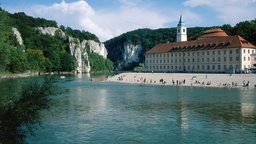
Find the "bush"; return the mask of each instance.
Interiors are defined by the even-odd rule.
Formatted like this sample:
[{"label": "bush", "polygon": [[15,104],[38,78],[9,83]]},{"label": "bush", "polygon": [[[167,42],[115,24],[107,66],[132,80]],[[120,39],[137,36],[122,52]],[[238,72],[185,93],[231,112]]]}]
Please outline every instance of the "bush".
[{"label": "bush", "polygon": [[44,109],[49,109],[53,101],[49,96],[55,95],[60,93],[53,84],[53,77],[47,77],[43,81],[37,80],[36,82],[30,83],[27,87],[23,88],[18,97],[13,96],[7,99],[9,100],[0,106],[0,143],[25,143],[26,136],[34,134],[34,131],[36,128],[35,124],[40,124],[40,111]]}]

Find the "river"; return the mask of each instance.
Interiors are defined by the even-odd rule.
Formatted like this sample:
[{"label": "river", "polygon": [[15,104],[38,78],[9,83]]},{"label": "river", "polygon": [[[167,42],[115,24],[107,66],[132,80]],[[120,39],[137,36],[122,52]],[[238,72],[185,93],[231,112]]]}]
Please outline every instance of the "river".
[{"label": "river", "polygon": [[[179,143],[183,144],[190,143],[255,143],[256,139],[256,89],[236,88],[209,88],[195,87],[173,86],[141,86],[129,84],[112,83],[104,82],[91,82],[89,77],[85,75],[69,75],[64,79],[60,79],[56,84],[64,89],[64,93],[53,98],[58,102],[48,111],[42,111],[42,124],[35,132],[35,136],[30,136],[27,140],[28,143],[34,144],[57,143],[65,144],[74,143],[135,143],[147,143],[151,144],[166,143]],[[6,94],[9,90],[13,91],[21,82],[15,80],[0,80],[1,94]]]}]

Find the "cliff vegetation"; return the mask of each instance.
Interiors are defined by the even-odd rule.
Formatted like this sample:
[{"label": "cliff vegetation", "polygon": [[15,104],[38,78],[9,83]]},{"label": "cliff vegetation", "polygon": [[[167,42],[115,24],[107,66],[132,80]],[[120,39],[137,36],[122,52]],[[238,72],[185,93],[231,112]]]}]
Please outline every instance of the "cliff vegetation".
[{"label": "cliff vegetation", "polygon": [[[35,71],[48,72],[75,71],[78,66],[77,59],[75,55],[71,55],[70,48],[70,44],[69,37],[75,38],[81,41],[86,40],[96,41],[94,42],[100,43],[96,35],[90,33],[85,31],[75,30],[69,27],[62,26],[58,27],[57,22],[52,20],[48,20],[41,18],[35,18],[28,16],[23,12],[11,14],[8,12],[0,8],[0,73],[20,73],[30,71]],[[89,50],[88,52],[94,54],[89,54],[89,59],[93,61],[97,61],[101,65],[92,65],[96,62],[89,63],[89,67],[93,67],[89,71],[106,70],[112,70],[113,66],[112,62],[106,58],[97,58],[101,56],[100,55]],[[41,29],[45,28],[56,28],[53,35],[46,33],[42,33]]]}]

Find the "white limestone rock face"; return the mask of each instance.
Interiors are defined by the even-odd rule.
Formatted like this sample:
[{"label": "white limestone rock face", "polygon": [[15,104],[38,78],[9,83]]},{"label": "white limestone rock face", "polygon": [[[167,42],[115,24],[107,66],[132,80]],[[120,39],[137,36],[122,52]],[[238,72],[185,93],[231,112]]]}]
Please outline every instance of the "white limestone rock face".
[{"label": "white limestone rock face", "polygon": [[129,63],[134,62],[139,62],[140,60],[139,56],[142,51],[142,46],[140,45],[136,45],[125,43],[124,46],[123,58],[124,64],[126,67]]},{"label": "white limestone rock face", "polygon": [[[83,40],[81,43],[80,40],[78,38],[68,37],[69,43],[69,48],[72,56],[74,56],[76,60],[76,72],[79,73],[89,73],[91,70],[89,58],[89,56],[86,50],[86,46],[89,46],[89,52],[93,52],[102,56],[106,59],[107,57],[107,50],[104,45],[104,44],[96,42],[92,40]],[[48,27],[44,28],[40,27],[38,28],[42,33],[43,34],[53,36],[55,36],[58,31],[64,39],[66,37],[64,32],[58,28],[52,27]]]},{"label": "white limestone rock face", "polygon": [[89,57],[85,47],[86,46],[84,42],[80,43],[80,40],[76,38],[69,37],[69,46],[71,54],[72,55],[75,57],[76,61],[76,72],[79,73],[89,73],[91,69],[90,66]]},{"label": "white limestone rock face", "polygon": [[42,28],[44,27],[38,27],[38,28],[41,32],[41,33],[46,35],[47,34],[51,36],[56,36],[54,35],[58,32],[63,38],[65,37],[65,33],[60,29],[55,27],[48,27]]},{"label": "white limestone rock face", "polygon": [[17,28],[14,28],[13,26],[12,30],[13,32],[16,37],[17,41],[18,41],[19,45],[23,45],[23,40],[20,33]]},{"label": "white limestone rock face", "polygon": [[92,40],[87,40],[89,41],[85,40],[83,41],[86,41],[86,44],[87,42],[90,48],[90,52],[93,52],[98,54],[99,55],[103,56],[104,59],[108,58],[107,57],[107,53],[108,55],[107,50],[104,45],[103,43],[99,43]]}]

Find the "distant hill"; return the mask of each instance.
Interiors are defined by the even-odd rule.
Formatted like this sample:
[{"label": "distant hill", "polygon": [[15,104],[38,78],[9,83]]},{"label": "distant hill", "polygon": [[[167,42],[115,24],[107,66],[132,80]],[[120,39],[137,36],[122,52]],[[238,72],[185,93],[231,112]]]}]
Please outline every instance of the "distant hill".
[{"label": "distant hill", "polygon": [[113,70],[113,63],[108,59],[106,59],[107,51],[103,44],[101,44],[97,36],[89,32],[77,30],[73,30],[72,28],[63,26],[58,27],[57,22],[52,20],[48,20],[41,18],[36,18],[29,16],[22,12],[12,14],[0,8],[0,73],[5,72],[10,72],[15,73],[26,72],[29,70],[45,72],[77,71],[82,72],[98,71]]},{"label": "distant hill", "polygon": [[[176,38],[176,28],[163,28],[159,29],[154,29],[156,30],[148,29],[140,29],[128,32],[104,42],[105,46],[108,51],[108,58],[110,58],[118,69],[131,70],[131,69],[144,61],[144,56],[145,52],[152,48],[156,45],[162,43],[171,42],[175,42]],[[233,27],[228,24],[222,26],[204,27],[197,27],[187,28],[188,40],[194,40],[198,38],[206,29],[214,28],[218,27],[222,29],[229,35],[239,35],[241,36],[256,46],[256,19],[254,20],[241,22]]]}]

